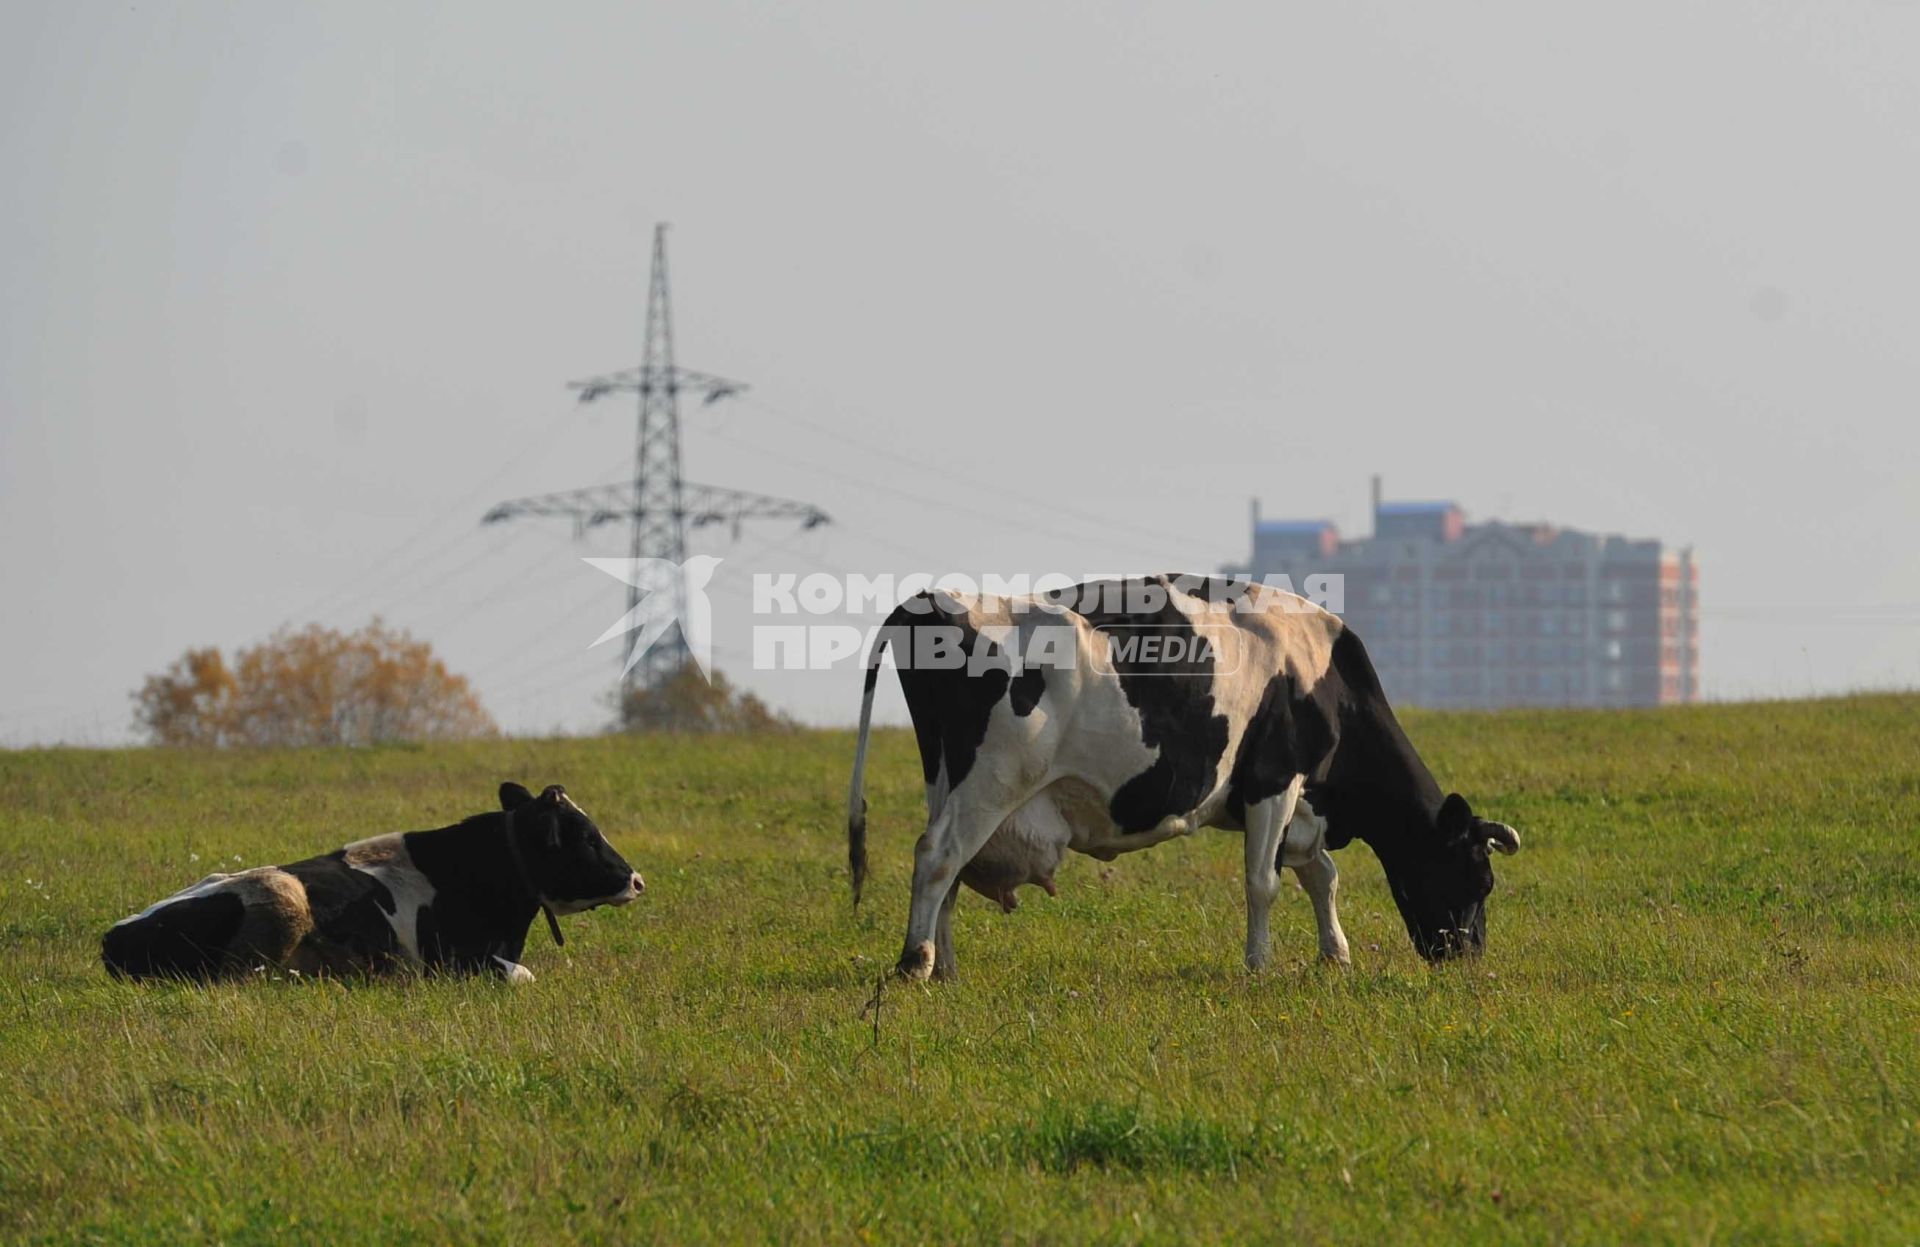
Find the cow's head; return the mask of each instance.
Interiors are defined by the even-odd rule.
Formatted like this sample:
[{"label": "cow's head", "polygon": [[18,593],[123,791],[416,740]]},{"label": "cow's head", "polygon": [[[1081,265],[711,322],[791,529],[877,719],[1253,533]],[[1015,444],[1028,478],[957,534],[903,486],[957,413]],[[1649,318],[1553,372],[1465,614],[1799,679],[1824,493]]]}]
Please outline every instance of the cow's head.
[{"label": "cow's head", "polygon": [[502,783],[499,793],[502,808],[514,815],[509,833],[528,885],[551,912],[576,913],[604,904],[623,905],[637,898],[646,886],[642,878],[609,843],[594,822],[558,785],[548,787],[536,798],[521,784]]},{"label": "cow's head", "polygon": [[1494,886],[1489,851],[1511,854],[1519,850],[1519,836],[1512,827],[1475,816],[1464,798],[1455,793],[1446,797],[1435,818],[1432,832],[1409,847],[1404,869],[1389,872],[1393,894],[1414,945],[1423,957],[1435,962],[1464,953],[1478,953],[1485,944],[1485,901]]}]

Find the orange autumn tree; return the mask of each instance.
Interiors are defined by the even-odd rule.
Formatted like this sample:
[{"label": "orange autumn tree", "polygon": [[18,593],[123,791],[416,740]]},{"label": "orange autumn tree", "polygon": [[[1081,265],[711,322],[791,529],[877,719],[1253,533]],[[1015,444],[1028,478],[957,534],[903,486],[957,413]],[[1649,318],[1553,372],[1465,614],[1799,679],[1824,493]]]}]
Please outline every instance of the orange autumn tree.
[{"label": "orange autumn tree", "polygon": [[344,633],[317,625],[277,632],[265,642],[239,651],[231,668],[217,648],[191,650],[161,674],[149,677],[134,697],[136,722],[155,744],[185,746],[257,746],[356,745],[401,741],[462,739],[495,734],[497,728],[464,677],[450,673],[428,644],[375,620],[355,633]]},{"label": "orange autumn tree", "polygon": [[149,677],[136,695],[136,721],[156,744],[188,746],[218,746],[226,743],[225,728],[235,690],[235,679],[218,648],[190,650],[161,675]]}]

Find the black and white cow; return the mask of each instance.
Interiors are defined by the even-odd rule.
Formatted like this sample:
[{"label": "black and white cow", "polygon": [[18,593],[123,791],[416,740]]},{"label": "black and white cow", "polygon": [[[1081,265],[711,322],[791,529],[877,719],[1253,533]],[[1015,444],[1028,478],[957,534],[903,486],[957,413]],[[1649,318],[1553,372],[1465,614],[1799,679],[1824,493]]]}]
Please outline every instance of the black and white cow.
[{"label": "black and white cow", "polygon": [[959,881],[1011,908],[1016,887],[1033,882],[1053,892],[1053,873],[1067,848],[1108,860],[1208,826],[1245,831],[1246,964],[1257,969],[1268,957],[1268,916],[1283,865],[1293,868],[1313,902],[1323,955],[1344,963],[1349,953],[1335,910],[1337,873],[1329,851],[1361,838],[1377,853],[1415,949],[1432,961],[1484,946],[1484,902],[1493,885],[1488,849],[1518,851],[1514,829],[1475,816],[1462,796],[1445,795],[1400,728],[1360,640],[1334,615],[1301,598],[1246,581],[1161,576],[1083,584],[1054,594],[1009,598],[923,593],[895,608],[870,650],[849,805],[849,856],[856,905],[866,872],[864,774],[873,700],[884,650],[892,644],[923,763],[929,823],[918,841],[901,974],[917,979],[954,973],[951,915]]},{"label": "black and white cow", "polygon": [[644,891],[644,881],[609,843],[588,815],[557,785],[536,796],[512,781],[499,789],[501,812],[476,815],[448,828],[376,836],[304,861],[208,877],[112,927],[102,939],[102,960],[115,977],[213,979],[236,977],[268,965],[307,974],[374,974],[407,968],[457,974],[487,973],[520,984],[534,977],[519,961],[533,918],[544,910],[555,943],[563,942],[555,915],[630,903]]}]

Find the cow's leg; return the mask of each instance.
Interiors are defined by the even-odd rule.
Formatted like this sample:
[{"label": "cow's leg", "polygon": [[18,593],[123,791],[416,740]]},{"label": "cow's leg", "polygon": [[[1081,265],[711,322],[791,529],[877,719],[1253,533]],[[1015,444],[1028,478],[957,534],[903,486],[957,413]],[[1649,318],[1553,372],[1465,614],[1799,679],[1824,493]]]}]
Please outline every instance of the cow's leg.
[{"label": "cow's leg", "polygon": [[[941,904],[936,922],[933,976],[935,980],[944,981],[954,978],[957,968],[953,946],[951,919],[960,888],[955,886],[950,888]],[[944,758],[935,779],[926,788],[929,827],[937,820],[948,794]]]},{"label": "cow's leg", "polygon": [[955,977],[957,966],[953,945],[952,926],[952,916],[960,891],[959,886],[949,889],[940,907],[936,924],[934,964],[932,974],[935,981],[949,981]]},{"label": "cow's leg", "polygon": [[1254,803],[1247,808],[1245,820],[1245,887],[1247,907],[1247,929],[1245,960],[1248,969],[1258,970],[1266,963],[1269,949],[1269,912],[1280,885],[1278,857],[1286,827],[1290,823],[1303,786],[1304,776],[1296,776],[1286,789],[1272,797]]},{"label": "cow's leg", "polygon": [[1336,910],[1338,872],[1330,853],[1324,847],[1316,850],[1309,860],[1293,867],[1302,886],[1311,899],[1314,909],[1320,952],[1323,958],[1341,965],[1351,963],[1348,942],[1340,925]]},{"label": "cow's leg", "polygon": [[897,972],[910,980],[923,981],[933,973],[936,957],[935,937],[941,911],[957,884],[960,869],[971,860],[1013,809],[985,808],[963,798],[962,792],[951,793],[916,845],[908,929]]}]

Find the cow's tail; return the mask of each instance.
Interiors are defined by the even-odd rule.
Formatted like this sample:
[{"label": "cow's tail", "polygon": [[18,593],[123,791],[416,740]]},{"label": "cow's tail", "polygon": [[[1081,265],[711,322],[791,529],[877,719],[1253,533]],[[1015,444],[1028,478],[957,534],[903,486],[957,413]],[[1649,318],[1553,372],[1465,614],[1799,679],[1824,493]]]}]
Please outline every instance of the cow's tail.
[{"label": "cow's tail", "polygon": [[856,750],[848,798],[848,856],[853,904],[858,907],[868,867],[866,844],[866,802],[864,796],[864,776],[868,752],[873,706],[883,655],[897,621],[905,618],[897,608],[888,618],[876,635],[867,657]]},{"label": "cow's tail", "polygon": [[114,977],[136,979],[167,978],[205,980],[219,977],[232,960],[230,949],[246,914],[242,897],[229,890],[218,890],[164,904],[146,914],[123,921],[106,931],[101,948],[103,965]]}]

